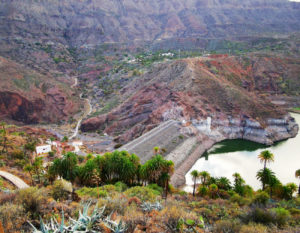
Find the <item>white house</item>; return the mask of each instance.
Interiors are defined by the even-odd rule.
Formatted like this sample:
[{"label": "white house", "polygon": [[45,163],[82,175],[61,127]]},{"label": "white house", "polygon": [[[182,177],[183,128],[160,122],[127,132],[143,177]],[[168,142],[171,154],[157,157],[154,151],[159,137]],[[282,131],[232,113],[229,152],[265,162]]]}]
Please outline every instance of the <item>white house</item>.
[{"label": "white house", "polygon": [[75,149],[74,152],[79,152],[80,150],[80,146],[84,145],[83,144],[83,142],[81,141],[74,141],[71,143],[72,147],[73,145]]},{"label": "white house", "polygon": [[40,145],[42,146],[38,146],[37,145],[36,150],[37,155],[40,155],[49,153],[51,150],[52,152],[51,145]]}]

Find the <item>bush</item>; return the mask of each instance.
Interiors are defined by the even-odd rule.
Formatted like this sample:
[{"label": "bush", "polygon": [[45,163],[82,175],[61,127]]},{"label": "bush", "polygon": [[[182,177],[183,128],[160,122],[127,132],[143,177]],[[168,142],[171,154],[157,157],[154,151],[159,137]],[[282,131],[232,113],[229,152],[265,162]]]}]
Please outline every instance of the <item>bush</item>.
[{"label": "bush", "polygon": [[219,232],[234,233],[239,232],[241,225],[239,221],[235,220],[218,220],[215,224],[213,232],[214,232],[220,233]]},{"label": "bush", "polygon": [[85,187],[83,188],[82,188],[76,191],[77,194],[82,197],[83,196],[87,196],[96,198],[101,197],[106,197],[108,196],[108,192],[105,190],[101,188],[103,187],[99,188],[91,188]]},{"label": "bush", "polygon": [[275,224],[279,226],[277,227],[282,227],[286,225],[291,216],[289,211],[283,208],[274,208],[270,211],[274,216],[274,218],[273,219]]},{"label": "bush", "polygon": [[15,200],[16,196],[16,194],[14,193],[4,193],[0,192],[0,205],[2,205],[8,202],[13,202]]},{"label": "bush", "polygon": [[40,214],[42,209],[42,205],[46,200],[46,196],[42,189],[38,189],[37,187],[29,187],[31,188],[23,189],[19,190],[17,197],[17,201],[21,204],[25,211],[26,212],[30,213],[33,217],[38,217]]},{"label": "bush", "polygon": [[132,197],[136,196],[137,197],[143,201],[153,201],[155,200],[157,195],[158,195],[156,190],[155,192],[154,190],[147,187],[143,187],[137,186],[126,190],[125,193],[128,197]]},{"label": "bush", "polygon": [[24,222],[25,220],[26,222],[27,217],[23,207],[19,205],[10,203],[7,203],[3,205],[0,205],[0,221],[2,224],[5,230],[5,232],[20,232],[23,230],[21,229]]},{"label": "bush", "polygon": [[198,195],[202,197],[206,196],[208,193],[208,188],[205,186],[201,185],[199,186],[197,192],[198,190]]},{"label": "bush", "polygon": [[70,192],[72,192],[72,185],[70,190],[70,184],[69,183],[63,180],[56,180],[51,188],[51,196],[56,200],[65,200],[67,199]]},{"label": "bush", "polygon": [[268,232],[268,228],[266,226],[259,224],[251,223],[247,225],[243,225],[240,230],[240,233],[264,233]]},{"label": "bush", "polygon": [[258,193],[255,197],[253,201],[256,204],[264,205],[265,206],[270,198],[269,194],[265,193],[267,192],[261,191],[263,192]]},{"label": "bush", "polygon": [[259,208],[255,208],[254,210],[250,211],[246,217],[246,221],[249,222],[253,222],[265,224],[269,224],[273,222],[273,216],[269,211]]},{"label": "bush", "polygon": [[115,183],[114,187],[115,185],[115,190],[119,192],[123,192],[128,188],[126,184],[122,182],[118,181],[120,182]]},{"label": "bush", "polygon": [[153,190],[157,191],[158,194],[162,194],[163,192],[163,188],[156,184],[150,184],[145,187],[147,187]]},{"label": "bush", "polygon": [[232,202],[238,203],[240,206],[249,205],[251,202],[251,200],[247,198],[242,197],[238,194],[233,194],[233,195],[230,199],[231,203]]}]

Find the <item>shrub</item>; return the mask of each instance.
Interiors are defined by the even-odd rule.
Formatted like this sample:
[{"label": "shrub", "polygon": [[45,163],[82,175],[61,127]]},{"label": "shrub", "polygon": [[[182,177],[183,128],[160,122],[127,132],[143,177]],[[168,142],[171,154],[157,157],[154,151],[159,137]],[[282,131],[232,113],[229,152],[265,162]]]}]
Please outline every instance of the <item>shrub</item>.
[{"label": "shrub", "polygon": [[2,222],[2,224],[5,230],[5,232],[21,232],[22,224],[23,226],[24,221],[26,221],[27,217],[22,206],[15,204],[9,203],[7,203],[3,205],[0,205],[0,222]]},{"label": "shrub", "polygon": [[105,186],[101,186],[100,189],[106,191],[110,193],[116,191],[116,187],[113,185],[103,185]]},{"label": "shrub", "polygon": [[206,186],[200,185],[198,188],[198,195],[202,197],[206,196],[208,193],[208,188]]},{"label": "shrub", "polygon": [[78,155],[78,160],[81,164],[85,159],[85,157],[81,155],[79,157]]},{"label": "shrub", "polygon": [[125,221],[127,227],[127,231],[125,232],[134,232],[138,225],[141,226],[145,226],[146,224],[146,217],[143,212],[139,211],[139,209],[137,206],[133,205],[130,206],[126,208],[123,220]]},{"label": "shrub", "polygon": [[115,183],[114,187],[115,185],[115,190],[119,192],[123,192],[128,188],[126,184],[122,182],[118,181],[120,182]]},{"label": "shrub", "polygon": [[92,188],[84,187],[76,191],[77,194],[82,197],[83,196],[87,196],[96,198],[101,197],[106,197],[108,196],[108,192],[105,190],[101,188],[103,187],[99,188]]},{"label": "shrub", "polygon": [[16,194],[14,193],[4,193],[0,192],[0,205],[2,205],[8,202],[13,202],[15,200],[16,196]]},{"label": "shrub", "polygon": [[238,194],[234,194],[230,199],[231,203],[232,202],[238,203],[240,206],[249,205],[251,202],[251,200],[247,198],[242,197]]},{"label": "shrub", "polygon": [[221,232],[232,233],[239,232],[241,225],[239,221],[237,220],[218,220],[215,224],[213,232],[217,232],[217,233]]},{"label": "shrub", "polygon": [[143,201],[154,201],[157,195],[157,192],[152,189],[151,189],[147,187],[143,187],[137,186],[126,190],[125,193],[128,197],[132,197],[136,196],[137,197]]},{"label": "shrub", "polygon": [[70,186],[67,181],[61,180],[56,180],[51,188],[51,196],[56,200],[65,200],[67,199],[69,194],[72,190],[72,185],[70,190]]},{"label": "shrub", "polygon": [[255,197],[253,201],[255,204],[266,205],[268,201],[270,198],[269,194],[265,193],[267,192],[261,191],[263,192],[258,193]]},{"label": "shrub", "polygon": [[30,188],[19,190],[17,197],[17,201],[21,204],[25,211],[26,212],[30,213],[33,217],[37,217],[41,212],[42,207],[41,209],[42,204],[46,201],[46,196],[42,189],[38,189],[37,187],[30,187]]},{"label": "shrub", "polygon": [[153,190],[157,191],[158,194],[162,194],[163,192],[163,188],[159,186],[156,184],[150,184],[148,185],[147,186],[147,187]]},{"label": "shrub", "polygon": [[249,222],[253,222],[265,224],[269,224],[273,222],[273,215],[268,211],[260,208],[256,208],[251,211],[250,211],[246,217],[246,221]]},{"label": "shrub", "polygon": [[274,216],[273,221],[275,221],[273,222],[279,226],[277,227],[283,227],[287,223],[291,216],[289,211],[283,208],[274,208],[270,211]]},{"label": "shrub", "polygon": [[240,230],[240,233],[264,233],[268,232],[268,228],[266,226],[259,224],[251,223],[247,225],[243,225]]}]

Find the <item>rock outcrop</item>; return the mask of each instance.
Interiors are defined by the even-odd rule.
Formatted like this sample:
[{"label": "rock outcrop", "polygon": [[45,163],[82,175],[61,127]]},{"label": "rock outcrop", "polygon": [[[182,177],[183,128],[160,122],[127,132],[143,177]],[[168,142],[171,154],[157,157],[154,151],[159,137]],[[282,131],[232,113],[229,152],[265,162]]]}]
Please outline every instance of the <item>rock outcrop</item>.
[{"label": "rock outcrop", "polygon": [[52,77],[42,75],[20,65],[10,60],[0,57],[0,76],[1,80],[0,85],[0,118],[4,118],[28,124],[46,122],[48,123],[53,122],[53,123],[65,120],[78,111],[79,107],[79,102],[74,100],[79,98],[67,84],[56,80]]}]

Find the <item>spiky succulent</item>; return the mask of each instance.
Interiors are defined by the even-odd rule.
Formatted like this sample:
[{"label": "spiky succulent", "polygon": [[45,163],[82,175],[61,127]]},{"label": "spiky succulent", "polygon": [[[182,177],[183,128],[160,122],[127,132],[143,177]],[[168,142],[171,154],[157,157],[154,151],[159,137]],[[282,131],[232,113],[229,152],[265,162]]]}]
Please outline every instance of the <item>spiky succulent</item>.
[{"label": "spiky succulent", "polygon": [[162,210],[162,206],[159,202],[153,203],[147,202],[143,202],[141,205],[142,210],[145,212],[151,212],[153,210],[158,210],[158,211]]},{"label": "spiky succulent", "polygon": [[49,223],[45,224],[41,218],[40,223],[40,231],[35,227],[29,222],[29,223],[33,229],[32,233],[70,233],[74,232],[81,233],[85,232],[96,233],[100,232],[99,223],[103,222],[112,232],[117,233],[123,233],[126,229],[125,223],[124,225],[122,221],[118,223],[111,220],[110,216],[105,218],[103,214],[106,206],[99,208],[96,205],[90,217],[88,214],[88,211],[92,202],[89,202],[83,205],[83,212],[79,211],[79,216],[77,220],[70,218],[67,225],[64,220],[64,213],[62,210],[62,219],[60,224],[55,218],[51,219]]}]

